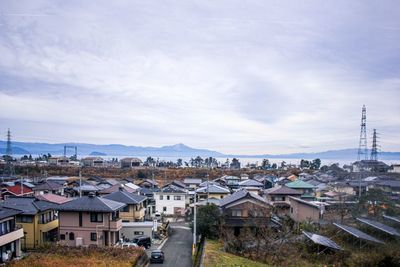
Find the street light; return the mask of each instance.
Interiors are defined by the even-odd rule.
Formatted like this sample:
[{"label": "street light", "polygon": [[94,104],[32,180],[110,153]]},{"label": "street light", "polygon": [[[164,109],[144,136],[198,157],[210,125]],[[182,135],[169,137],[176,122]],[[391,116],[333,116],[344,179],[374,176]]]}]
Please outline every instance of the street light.
[{"label": "street light", "polygon": [[193,243],[192,252],[193,256],[195,254],[196,244],[196,232],[197,228],[196,230],[197,225],[195,224],[197,224],[196,217],[196,189],[194,192],[194,217],[193,222],[194,220],[193,227]]}]

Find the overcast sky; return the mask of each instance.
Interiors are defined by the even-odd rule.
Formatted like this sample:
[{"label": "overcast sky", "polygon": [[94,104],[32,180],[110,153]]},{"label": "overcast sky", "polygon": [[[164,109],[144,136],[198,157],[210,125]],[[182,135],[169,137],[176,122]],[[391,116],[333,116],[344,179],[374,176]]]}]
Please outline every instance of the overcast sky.
[{"label": "overcast sky", "polygon": [[193,147],[211,149],[226,153],[245,154],[307,152],[357,147],[362,104],[367,106],[368,143],[371,144],[372,128],[380,132],[382,151],[400,151],[400,1],[281,1],[219,1],[191,0],[169,1],[77,1],[1,0],[0,5],[0,130],[4,141],[7,128],[11,128],[14,140],[46,142],[82,142],[104,144],[115,143],[144,146],[158,146],[183,143]]}]

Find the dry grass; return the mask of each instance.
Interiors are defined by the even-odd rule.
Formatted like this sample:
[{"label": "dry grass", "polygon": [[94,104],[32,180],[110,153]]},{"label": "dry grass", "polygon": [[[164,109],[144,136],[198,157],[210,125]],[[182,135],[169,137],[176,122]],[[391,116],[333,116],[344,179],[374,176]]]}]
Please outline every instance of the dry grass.
[{"label": "dry grass", "polygon": [[203,267],[245,267],[265,267],[269,265],[254,261],[228,253],[221,251],[222,245],[219,241],[207,240],[206,245],[204,249],[204,260]]},{"label": "dry grass", "polygon": [[130,267],[135,265],[140,256],[142,256],[145,252],[139,248],[128,248],[124,249],[118,248],[73,248],[57,246],[52,246],[54,247],[44,248],[37,251],[39,252],[33,252],[28,256],[21,260],[10,263],[9,266],[18,267],[51,267],[55,266],[59,267],[76,266],[111,266]]}]

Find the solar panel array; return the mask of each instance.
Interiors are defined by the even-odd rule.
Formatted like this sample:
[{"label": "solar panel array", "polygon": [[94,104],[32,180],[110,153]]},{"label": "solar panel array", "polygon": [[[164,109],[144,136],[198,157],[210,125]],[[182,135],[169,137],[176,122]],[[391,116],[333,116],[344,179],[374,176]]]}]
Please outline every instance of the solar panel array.
[{"label": "solar panel array", "polygon": [[383,217],[390,220],[395,222],[400,223],[400,217],[391,216],[385,215],[383,215]]},{"label": "solar panel array", "polygon": [[385,243],[381,241],[372,236],[369,235],[353,227],[339,224],[338,223],[334,223],[332,224],[357,238],[377,243],[383,244]]},{"label": "solar panel array", "polygon": [[393,236],[395,236],[400,237],[400,233],[394,228],[376,221],[371,220],[363,218],[356,218],[357,220],[374,228],[382,231]]},{"label": "solar panel array", "polygon": [[342,250],[342,248],[332,240],[324,236],[308,232],[304,231],[303,230],[303,234],[312,241],[316,244],[323,245],[323,246],[338,250]]}]

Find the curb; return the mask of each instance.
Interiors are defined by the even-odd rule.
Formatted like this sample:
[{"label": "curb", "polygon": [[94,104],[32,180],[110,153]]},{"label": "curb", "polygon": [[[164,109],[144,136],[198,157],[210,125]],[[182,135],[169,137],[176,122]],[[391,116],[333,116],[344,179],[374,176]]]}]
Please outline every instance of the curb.
[{"label": "curb", "polygon": [[164,246],[166,242],[169,238],[168,237],[160,244],[161,245],[157,248],[161,250],[163,246]]}]

